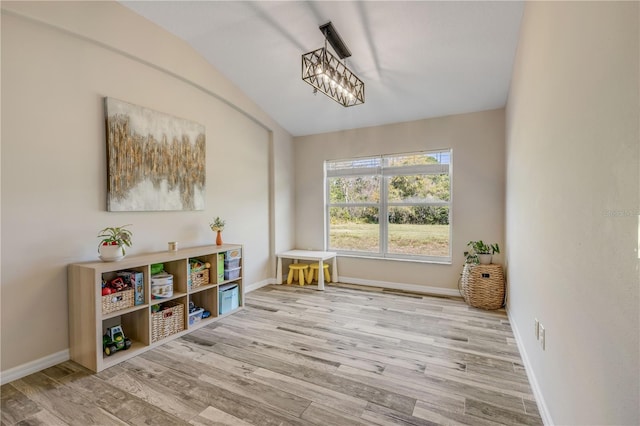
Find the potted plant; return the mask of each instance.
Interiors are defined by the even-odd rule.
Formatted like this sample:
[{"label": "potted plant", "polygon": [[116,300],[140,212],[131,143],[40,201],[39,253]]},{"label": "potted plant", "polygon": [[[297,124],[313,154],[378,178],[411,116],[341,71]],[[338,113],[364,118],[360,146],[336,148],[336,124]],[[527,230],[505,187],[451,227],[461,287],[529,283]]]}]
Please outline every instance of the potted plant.
[{"label": "potted plant", "polygon": [[464,252],[466,263],[485,264],[490,264],[492,260],[492,255],[500,252],[499,246],[497,243],[493,244],[486,244],[481,240],[476,241],[470,241],[467,245],[471,250]]},{"label": "potted plant", "polygon": [[223,230],[225,226],[225,221],[220,218],[221,217],[216,217],[213,222],[210,223],[210,227],[212,231],[217,232],[216,240],[216,244],[219,245],[223,245],[221,233]]},{"label": "potted plant", "polygon": [[132,225],[125,225],[118,227],[109,227],[105,228],[99,232],[98,236],[101,240],[98,246],[98,250],[100,257],[103,261],[118,261],[125,257],[126,252],[125,247],[130,247],[132,244],[132,232],[125,227]]}]

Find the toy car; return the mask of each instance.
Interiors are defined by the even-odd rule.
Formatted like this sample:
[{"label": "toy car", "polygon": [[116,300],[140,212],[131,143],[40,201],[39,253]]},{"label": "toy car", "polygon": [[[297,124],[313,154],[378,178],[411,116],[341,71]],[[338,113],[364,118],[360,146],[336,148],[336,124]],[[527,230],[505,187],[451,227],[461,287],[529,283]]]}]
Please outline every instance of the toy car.
[{"label": "toy car", "polygon": [[126,350],[130,348],[132,344],[131,340],[125,337],[123,330],[121,325],[111,327],[107,328],[105,335],[103,337],[103,350],[105,355],[109,356],[115,352],[121,350]]}]

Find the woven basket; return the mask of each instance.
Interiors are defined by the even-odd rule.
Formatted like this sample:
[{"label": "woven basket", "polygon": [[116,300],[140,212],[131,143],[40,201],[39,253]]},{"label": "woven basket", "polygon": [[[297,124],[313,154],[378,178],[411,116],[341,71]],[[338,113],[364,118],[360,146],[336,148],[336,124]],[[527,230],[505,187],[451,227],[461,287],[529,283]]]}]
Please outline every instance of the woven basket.
[{"label": "woven basket", "polygon": [[483,265],[469,264],[465,264],[461,279],[461,286],[460,291],[466,303],[473,307],[491,310],[500,308],[504,305],[505,290],[504,275],[501,265],[495,264]]},{"label": "woven basket", "polygon": [[129,290],[126,290],[110,294],[102,297],[102,313],[106,314],[134,306],[134,290],[133,289]]},{"label": "woven basket", "polygon": [[205,269],[200,271],[194,272],[191,273],[191,288],[194,289],[203,285],[205,285],[209,284],[209,269]]},{"label": "woven basket", "polygon": [[185,326],[184,311],[184,305],[177,303],[169,308],[151,314],[152,320],[152,343],[160,340],[184,330]]}]

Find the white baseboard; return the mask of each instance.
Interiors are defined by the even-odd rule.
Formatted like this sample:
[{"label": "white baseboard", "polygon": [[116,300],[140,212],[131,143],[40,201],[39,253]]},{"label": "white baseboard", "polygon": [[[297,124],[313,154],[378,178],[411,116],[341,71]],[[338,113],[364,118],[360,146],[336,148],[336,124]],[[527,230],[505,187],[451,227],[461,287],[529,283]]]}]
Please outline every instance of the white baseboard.
[{"label": "white baseboard", "polygon": [[507,307],[506,310],[516,343],[522,359],[533,394],[536,400],[537,406],[544,425],[549,426],[554,425],[550,414],[537,380],[526,351],[521,339],[521,335]]},{"label": "white baseboard", "polygon": [[70,354],[68,349],[64,350],[12,368],[5,371],[0,372],[0,384],[2,385],[50,367],[66,361],[70,359]]},{"label": "white baseboard", "polygon": [[264,280],[245,286],[245,293],[247,293],[253,291],[270,284],[275,284],[277,279],[273,278],[269,278]]},{"label": "white baseboard", "polygon": [[[458,289],[425,286],[413,284],[392,282],[369,280],[357,278],[347,277],[341,275],[339,278],[339,283],[354,284],[358,285],[407,291],[419,293],[448,296],[461,297],[460,293]],[[275,278],[271,278],[251,285],[246,287],[246,292],[252,291],[270,284],[279,284]]]},{"label": "white baseboard", "polygon": [[437,295],[452,296],[462,297],[458,289],[445,288],[425,286],[413,284],[392,282],[369,280],[344,276],[340,275],[339,282],[368,286],[384,288],[388,288],[413,292]]}]

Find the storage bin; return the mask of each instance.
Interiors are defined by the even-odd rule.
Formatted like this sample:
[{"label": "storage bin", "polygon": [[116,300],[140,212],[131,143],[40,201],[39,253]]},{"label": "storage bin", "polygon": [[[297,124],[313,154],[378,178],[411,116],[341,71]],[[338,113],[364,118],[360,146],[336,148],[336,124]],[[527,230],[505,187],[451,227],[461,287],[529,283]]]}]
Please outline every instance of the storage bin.
[{"label": "storage bin", "polygon": [[240,274],[241,267],[237,267],[237,268],[224,269],[224,279],[227,280],[233,280],[239,278]]},{"label": "storage bin", "polygon": [[236,259],[226,260],[224,262],[224,269],[227,269],[236,268],[240,266],[240,258],[234,258]]},{"label": "storage bin", "polygon": [[166,273],[162,273],[151,276],[151,294],[153,299],[160,299],[169,298],[173,296],[173,275]]},{"label": "storage bin", "polygon": [[238,259],[242,257],[241,254],[241,248],[239,248],[235,249],[228,250],[224,253],[225,255],[225,260],[227,260]]},{"label": "storage bin", "polygon": [[193,326],[201,321],[204,310],[203,308],[200,308],[195,311],[190,313],[188,322],[189,326]]},{"label": "storage bin", "polygon": [[108,295],[102,296],[102,313],[106,314],[134,306],[134,290],[132,289],[130,290],[126,290],[114,293]]},{"label": "storage bin", "polygon": [[223,253],[218,253],[217,256],[217,267],[216,271],[217,277],[217,281],[215,282],[219,283],[223,281],[224,279],[224,266],[225,254]]},{"label": "storage bin", "polygon": [[505,292],[505,283],[504,276],[501,265],[495,264],[482,265],[466,264],[465,263],[460,281],[460,291],[466,303],[473,307],[490,310],[500,309],[504,304]]},{"label": "storage bin", "polygon": [[117,272],[118,276],[123,278],[124,282],[134,289],[134,304],[139,305],[144,304],[144,277],[142,272],[125,270]]},{"label": "storage bin", "polygon": [[239,296],[238,292],[239,288],[237,283],[230,283],[229,284],[221,285],[219,288],[219,314],[221,315],[234,310],[239,307]]},{"label": "storage bin", "polygon": [[169,304],[172,302],[168,302],[168,308],[151,314],[152,320],[152,343],[160,340],[184,330],[185,326],[184,319],[184,305],[179,303]]},{"label": "storage bin", "polygon": [[204,269],[202,270],[197,272],[193,272],[190,274],[191,278],[191,289],[194,289],[200,287],[200,286],[209,284],[209,269]]}]

